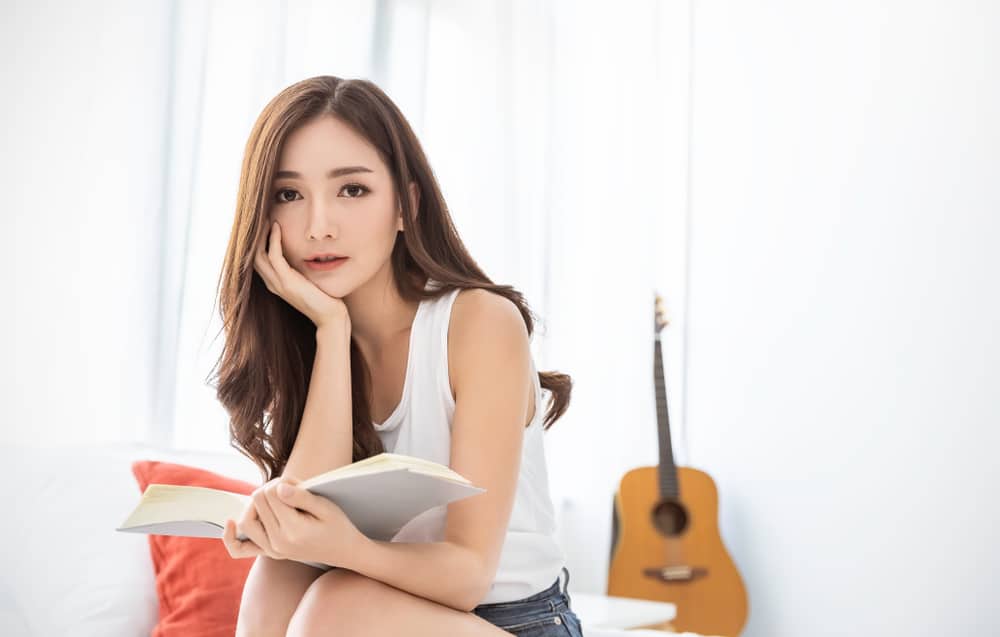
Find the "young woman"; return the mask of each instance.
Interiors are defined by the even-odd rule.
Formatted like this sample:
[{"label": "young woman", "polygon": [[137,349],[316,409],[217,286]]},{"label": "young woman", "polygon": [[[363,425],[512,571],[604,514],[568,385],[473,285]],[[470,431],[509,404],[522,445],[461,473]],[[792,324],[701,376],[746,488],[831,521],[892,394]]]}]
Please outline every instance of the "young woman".
[{"label": "young woman", "polygon": [[[279,93],[257,118],[245,149],[235,219],[219,283],[219,303],[227,339],[217,366],[217,395],[229,413],[232,444],[258,464],[265,478],[239,521],[228,520],[223,540],[232,558],[256,557],[244,588],[236,634],[241,636],[388,635],[581,635],[580,622],[570,606],[564,555],[556,539],[541,435],[568,406],[572,379],[562,373],[536,372],[530,352],[533,317],[521,294],[510,286],[493,284],[461,243],[421,145],[396,105],[373,82],[319,76],[296,83]],[[385,451],[421,457],[449,466],[487,491],[418,516],[387,543],[362,536],[336,505],[297,486],[300,480]],[[550,391],[549,411],[543,412],[542,389]],[[332,565],[323,571],[295,560]]]}]

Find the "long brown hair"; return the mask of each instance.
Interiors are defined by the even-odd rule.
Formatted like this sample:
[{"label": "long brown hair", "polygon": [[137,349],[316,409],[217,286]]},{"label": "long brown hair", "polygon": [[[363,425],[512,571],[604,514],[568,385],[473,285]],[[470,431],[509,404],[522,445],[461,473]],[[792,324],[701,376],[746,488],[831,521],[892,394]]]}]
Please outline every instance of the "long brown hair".
[{"label": "long brown hair", "polygon": [[[294,129],[317,117],[331,115],[345,122],[375,147],[391,173],[396,196],[403,213],[404,231],[397,234],[390,260],[400,297],[408,301],[436,298],[456,288],[482,288],[504,296],[518,306],[530,337],[535,319],[522,294],[509,285],[495,285],[471,257],[459,237],[423,149],[401,111],[378,86],[367,80],[318,75],[286,87],[266,105],[253,127],[245,147],[233,226],[218,282],[217,299],[226,339],[212,376],[219,400],[230,415],[231,445],[255,462],[268,481],[281,475],[293,447],[304,410],[315,353],[315,327],[307,317],[268,290],[253,266],[253,248],[268,229],[269,193],[283,143]],[[353,462],[384,451],[372,424],[368,399],[370,371],[353,338],[350,350],[352,391]],[[572,386],[571,376],[556,372],[539,372],[540,384],[551,392],[543,429],[547,429],[567,410]],[[419,190],[418,210],[413,210],[406,185],[415,180]],[[429,278],[441,284],[433,289],[424,289]]]}]

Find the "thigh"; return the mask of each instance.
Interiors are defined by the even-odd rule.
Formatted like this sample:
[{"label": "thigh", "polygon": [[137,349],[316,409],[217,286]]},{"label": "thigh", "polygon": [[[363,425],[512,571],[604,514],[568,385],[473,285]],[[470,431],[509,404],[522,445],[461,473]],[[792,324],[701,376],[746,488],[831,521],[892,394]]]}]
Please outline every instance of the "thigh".
[{"label": "thigh", "polygon": [[361,636],[370,637],[405,635],[409,637],[438,637],[442,635],[470,637],[505,637],[505,632],[472,613],[458,610],[396,588],[347,569],[342,569],[336,572],[325,573],[310,586],[295,612],[288,629],[287,637],[301,637],[327,634],[335,626],[338,635],[349,637]]},{"label": "thigh", "polygon": [[237,624],[236,637],[269,637],[273,635],[284,637],[289,621],[308,588],[325,571],[291,560],[277,560],[263,556],[258,556],[249,572],[243,591]]}]

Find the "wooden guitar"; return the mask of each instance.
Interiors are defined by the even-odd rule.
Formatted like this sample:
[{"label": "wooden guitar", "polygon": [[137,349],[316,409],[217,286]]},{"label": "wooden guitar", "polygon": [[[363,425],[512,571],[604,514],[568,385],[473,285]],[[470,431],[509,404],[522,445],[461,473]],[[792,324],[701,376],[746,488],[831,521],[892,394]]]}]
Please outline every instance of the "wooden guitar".
[{"label": "wooden guitar", "polygon": [[659,449],[659,466],[635,468],[625,474],[614,497],[612,527],[612,542],[607,595],[670,602],[677,606],[676,618],[667,624],[647,627],[735,637],[742,631],[748,616],[748,599],[742,580],[721,539],[718,526],[718,498],[714,481],[707,473],[690,467],[677,467],[674,462],[663,373],[660,332],[667,324],[661,298],[657,293],[654,308],[654,377]]}]

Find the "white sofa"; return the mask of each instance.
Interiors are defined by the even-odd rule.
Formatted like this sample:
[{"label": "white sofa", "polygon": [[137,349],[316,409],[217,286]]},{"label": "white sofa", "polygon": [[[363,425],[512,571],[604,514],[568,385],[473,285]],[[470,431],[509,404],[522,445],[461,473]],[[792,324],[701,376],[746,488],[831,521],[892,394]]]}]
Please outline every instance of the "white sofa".
[{"label": "white sofa", "polygon": [[[112,445],[50,448],[0,444],[12,478],[2,495],[5,523],[0,534],[0,635],[7,637],[148,637],[157,619],[158,605],[152,564],[146,536],[120,533],[113,530],[135,506],[140,493],[130,469],[132,460],[153,459],[192,465],[257,484],[260,476],[252,463],[236,454],[166,451],[141,445]],[[665,635],[654,631],[624,631],[593,624],[573,598],[587,637]],[[591,603],[597,596],[586,596]]]}]

